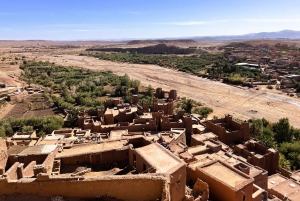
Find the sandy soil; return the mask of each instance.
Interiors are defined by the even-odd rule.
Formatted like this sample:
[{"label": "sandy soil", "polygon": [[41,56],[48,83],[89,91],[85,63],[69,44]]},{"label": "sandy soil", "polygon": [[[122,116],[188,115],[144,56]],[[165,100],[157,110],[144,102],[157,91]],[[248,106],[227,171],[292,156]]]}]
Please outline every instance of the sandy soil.
[{"label": "sandy soil", "polygon": [[[70,66],[79,66],[90,69],[99,70],[110,70],[119,75],[124,75],[126,72],[131,78],[140,80],[142,84],[147,86],[150,84],[153,88],[162,87],[164,90],[177,89],[179,96],[184,96],[201,102],[214,109],[214,112],[211,116],[215,115],[221,117],[227,114],[231,114],[236,118],[247,120],[251,118],[265,118],[273,122],[283,117],[288,117],[291,124],[300,129],[300,102],[298,98],[294,97],[290,97],[276,90],[272,90],[266,89],[264,85],[258,90],[232,86],[191,75],[171,69],[160,67],[156,65],[129,64],[125,63],[120,63],[105,61],[90,57],[71,55],[61,55],[58,57],[43,54],[38,56],[38,59],[46,61],[47,60],[63,65]],[[36,57],[36,55],[26,54],[29,57]]]}]

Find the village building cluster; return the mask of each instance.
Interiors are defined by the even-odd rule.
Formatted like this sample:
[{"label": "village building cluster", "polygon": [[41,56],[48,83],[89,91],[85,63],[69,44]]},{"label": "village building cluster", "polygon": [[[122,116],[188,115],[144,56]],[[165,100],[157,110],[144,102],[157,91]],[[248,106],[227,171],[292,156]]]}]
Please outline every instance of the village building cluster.
[{"label": "village building cluster", "polygon": [[[146,103],[138,105],[138,95],[133,95],[132,103],[123,103],[121,99],[116,98],[105,102],[105,109],[91,112],[83,111],[79,113],[78,120],[79,128],[58,130],[39,138],[34,131],[30,132],[17,132],[11,137],[0,139],[0,187],[2,195],[20,194],[52,197],[57,196],[83,198],[94,198],[104,196],[109,196],[124,200],[150,200],[191,201],[195,200],[242,201],[290,200],[295,201],[300,200],[300,172],[291,173],[279,167],[279,151],[262,146],[259,141],[250,138],[249,122],[236,122],[229,114],[220,119],[206,120],[194,115],[185,116],[183,109],[176,114],[173,113],[173,100],[177,99],[176,90],[167,91],[157,88],[152,108]],[[157,98],[163,98],[165,102],[160,102]]]},{"label": "village building cluster", "polygon": [[271,85],[278,84],[279,88],[287,92],[294,92],[297,87],[297,84],[300,80],[299,71],[300,73],[300,52],[298,48],[293,44],[286,44],[278,43],[274,45],[266,44],[262,44],[255,46],[250,45],[245,43],[238,43],[233,46],[228,46],[224,47],[224,55],[228,60],[230,62],[239,62],[235,65],[240,66],[249,69],[258,69],[264,74],[264,78],[269,81],[264,82],[256,81],[254,77],[248,82],[254,86],[256,85]]}]

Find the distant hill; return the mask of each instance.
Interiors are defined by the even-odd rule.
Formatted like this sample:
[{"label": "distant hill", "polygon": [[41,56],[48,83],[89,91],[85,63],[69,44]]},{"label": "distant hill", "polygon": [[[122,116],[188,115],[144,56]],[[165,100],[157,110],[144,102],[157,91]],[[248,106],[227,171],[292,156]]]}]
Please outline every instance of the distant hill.
[{"label": "distant hill", "polygon": [[300,31],[288,30],[281,30],[283,31],[275,32],[266,32],[254,33],[242,35],[238,35],[218,36],[206,36],[192,37],[191,39],[198,41],[205,41],[224,40],[248,40],[267,39],[300,39]]},{"label": "distant hill", "polygon": [[175,40],[169,39],[171,40],[133,40],[128,42],[127,45],[134,45],[151,44],[174,44],[178,43],[191,44],[196,43],[196,41],[192,39],[181,39]]},{"label": "distant hill", "polygon": [[194,47],[184,48],[172,45],[162,44],[156,44],[158,45],[154,45],[136,48],[119,48],[115,47],[111,48],[90,48],[85,50],[88,51],[95,51],[114,52],[120,52],[125,53],[129,52],[133,53],[152,54],[185,54],[200,53],[204,53],[205,51],[196,47]]}]

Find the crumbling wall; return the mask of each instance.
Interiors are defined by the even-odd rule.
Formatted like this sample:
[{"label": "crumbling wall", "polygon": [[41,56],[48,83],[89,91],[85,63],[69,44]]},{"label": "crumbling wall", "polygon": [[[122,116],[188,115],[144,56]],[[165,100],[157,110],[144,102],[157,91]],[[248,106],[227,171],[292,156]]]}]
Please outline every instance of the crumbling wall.
[{"label": "crumbling wall", "polygon": [[196,182],[199,178],[200,179],[205,182],[209,185],[209,197],[213,200],[232,201],[236,200],[235,199],[235,194],[234,190],[229,187],[221,181],[214,178],[204,172],[202,172],[197,169],[193,169],[188,167],[187,170],[189,181],[188,181],[191,186],[193,186]]},{"label": "crumbling wall", "polygon": [[36,164],[36,161],[33,161],[27,165],[23,170],[23,177],[30,177],[34,175],[34,171],[33,169]]},{"label": "crumbling wall", "polygon": [[201,201],[208,201],[209,195],[209,187],[207,183],[202,181],[203,180],[198,179],[197,180],[193,187],[192,194],[194,197],[198,197],[201,196]]},{"label": "crumbling wall", "polygon": [[78,178],[74,178],[71,180],[63,179],[58,182],[55,178],[46,179],[42,181],[35,180],[31,182],[15,182],[9,183],[4,179],[0,179],[0,184],[1,194],[5,194],[9,195],[14,194],[33,195],[42,196],[53,196],[60,195],[65,197],[88,198],[95,198],[102,195],[110,195],[119,199],[131,201],[152,200],[160,199],[162,197],[164,177],[152,175],[145,175],[119,176],[114,176],[99,177],[82,180]]}]

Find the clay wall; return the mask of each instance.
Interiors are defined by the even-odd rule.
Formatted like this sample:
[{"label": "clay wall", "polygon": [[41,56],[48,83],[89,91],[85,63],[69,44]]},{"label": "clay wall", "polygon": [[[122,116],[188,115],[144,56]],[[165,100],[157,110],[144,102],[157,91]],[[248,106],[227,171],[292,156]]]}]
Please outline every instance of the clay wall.
[{"label": "clay wall", "polygon": [[241,128],[241,124],[234,121],[230,121],[229,124],[229,125],[232,130],[239,130]]},{"label": "clay wall", "polygon": [[210,131],[217,135],[219,137],[220,141],[222,141],[223,143],[224,138],[223,136],[225,132],[226,134],[225,128],[220,126],[215,125],[213,122],[209,121],[207,121],[206,124],[206,128]]},{"label": "clay wall", "polygon": [[[233,200],[238,201],[253,201],[252,195],[253,193],[253,183],[248,183],[250,184],[246,185],[242,188],[238,190],[235,194],[235,199]],[[260,198],[260,201],[263,199],[261,198]]]},{"label": "clay wall", "polygon": [[135,137],[137,138],[132,138],[128,139],[128,143],[133,145],[133,147],[137,148],[149,145],[150,144],[152,143],[150,142],[143,137]]},{"label": "clay wall", "polygon": [[60,195],[66,197],[89,198],[95,198],[101,195],[110,195],[123,200],[133,201],[161,199],[163,191],[163,183],[166,178],[153,175],[144,175],[120,176],[114,175],[116,176],[97,177],[83,180],[75,178],[74,181],[62,180],[58,182],[54,179],[47,179],[41,182],[41,181],[36,180],[32,182],[18,182],[9,183],[5,180],[0,180],[0,184],[1,194],[5,194],[9,195],[18,193],[26,195],[51,196]]},{"label": "clay wall", "polygon": [[190,169],[192,168],[187,168],[187,174],[189,179],[188,180],[190,185],[193,186],[195,182],[196,182],[198,178],[205,182],[209,185],[209,198],[213,200],[231,201],[235,201],[235,194],[234,190],[228,187],[228,186],[204,173],[196,169],[196,170]]},{"label": "clay wall", "polygon": [[105,127],[101,127],[101,125],[91,124],[86,124],[90,126],[86,126],[82,129],[91,129],[91,132],[105,133],[109,132],[113,130],[128,130],[128,132],[132,132],[149,131],[156,131],[157,129],[155,119],[150,119],[148,124],[135,125],[121,126],[117,126],[114,124],[111,125],[113,126]]},{"label": "clay wall", "polygon": [[222,141],[223,143],[228,144],[232,142],[238,141],[240,138],[241,140],[240,136],[241,132],[239,131],[234,131],[230,132],[224,133],[224,138],[223,136],[224,142]]},{"label": "clay wall", "polygon": [[176,122],[168,122],[170,121],[166,122],[162,121],[160,124],[161,131],[170,131],[172,127],[173,128],[184,128],[186,127],[184,123]]},{"label": "clay wall", "polygon": [[170,98],[174,100],[177,100],[177,91],[175,90],[170,90],[169,97]]},{"label": "clay wall", "polygon": [[98,165],[109,164],[117,162],[122,163],[127,163],[128,161],[128,149],[123,149],[119,150],[114,150],[108,151],[92,154],[88,154],[73,156],[65,158],[60,158],[61,160],[61,164],[69,165],[80,164],[87,164]]},{"label": "clay wall", "polygon": [[279,168],[280,174],[284,176],[285,177],[290,178],[292,174],[293,173],[283,168]]},{"label": "clay wall", "polygon": [[33,161],[27,165],[23,170],[23,177],[30,177],[34,176],[34,171],[33,169],[36,164],[36,161]]},{"label": "clay wall", "polygon": [[184,199],[185,195],[186,174],[186,166],[183,164],[179,164],[179,165],[175,167],[167,173],[171,174],[170,175],[170,182],[169,186],[170,192],[170,196],[172,201],[181,201]]},{"label": "clay wall", "polygon": [[4,139],[0,138],[0,175],[4,173],[4,169],[5,169],[8,157],[7,152],[7,147],[6,143]]},{"label": "clay wall", "polygon": [[45,155],[34,155],[18,156],[16,157],[15,155],[11,155],[8,157],[8,161],[7,166],[9,167],[11,166],[16,162],[24,163],[25,168],[29,163],[33,162],[31,161],[36,161],[37,164],[42,164],[44,162],[48,155],[44,154]]},{"label": "clay wall", "polygon": [[54,160],[55,156],[55,152],[51,152],[47,157],[43,163],[41,164],[44,165],[47,169],[47,173],[51,173]]},{"label": "clay wall", "polygon": [[251,163],[250,161],[251,164],[262,168],[265,169],[265,161],[264,157],[260,157],[252,156],[251,159]]},{"label": "clay wall", "polygon": [[18,162],[15,163],[4,173],[4,177],[8,178],[6,179],[9,180],[18,180],[18,177],[17,170],[20,163]]},{"label": "clay wall", "polygon": [[104,114],[104,120],[106,125],[113,124],[114,124],[114,119],[113,114]]},{"label": "clay wall", "polygon": [[171,144],[176,144],[180,142],[184,142],[182,143],[186,144],[186,134],[184,131],[183,133],[172,141]]},{"label": "clay wall", "polygon": [[22,94],[11,94],[7,96],[7,100],[10,101],[20,100],[22,96]]},{"label": "clay wall", "polygon": [[279,155],[278,151],[274,151],[276,152],[270,152],[264,155],[265,162],[265,166],[264,169],[266,169],[269,173],[270,174],[275,174],[279,169]]},{"label": "clay wall", "polygon": [[151,173],[155,173],[156,171],[156,169],[151,165],[141,156],[133,149],[130,149],[129,152],[129,162],[130,166],[136,168],[136,171],[139,173],[146,173],[150,172]]},{"label": "clay wall", "polygon": [[254,184],[267,191],[268,189],[268,172],[265,172],[265,171],[253,177],[254,179]]}]

